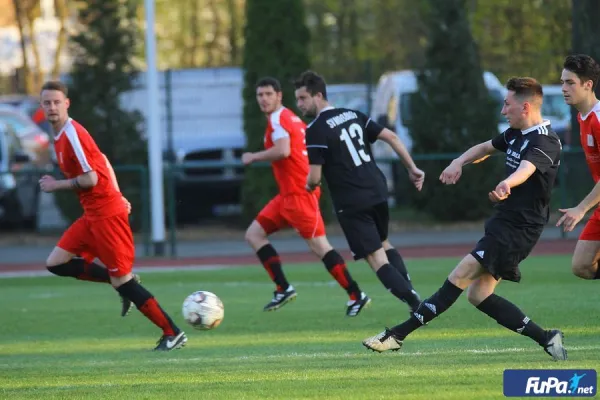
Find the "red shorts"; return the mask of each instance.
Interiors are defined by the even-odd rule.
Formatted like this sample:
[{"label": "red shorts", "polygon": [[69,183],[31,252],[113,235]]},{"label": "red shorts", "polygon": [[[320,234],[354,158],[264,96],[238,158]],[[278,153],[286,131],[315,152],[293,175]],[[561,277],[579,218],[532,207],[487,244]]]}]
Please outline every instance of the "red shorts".
[{"label": "red shorts", "polygon": [[318,189],[313,192],[300,193],[283,196],[277,195],[261,210],[256,219],[268,235],[289,226],[293,227],[304,239],[309,239],[325,235],[325,228],[319,206],[320,190]]},{"label": "red shorts", "polygon": [[59,248],[82,257],[88,262],[92,262],[97,257],[107,268],[111,277],[121,277],[131,273],[135,255],[133,238],[127,213],[96,220],[91,220],[84,216],[76,220],[65,232],[57,244]]},{"label": "red shorts", "polygon": [[600,209],[597,208],[592,215],[590,219],[589,219],[580,235],[579,240],[596,241],[600,241]]}]

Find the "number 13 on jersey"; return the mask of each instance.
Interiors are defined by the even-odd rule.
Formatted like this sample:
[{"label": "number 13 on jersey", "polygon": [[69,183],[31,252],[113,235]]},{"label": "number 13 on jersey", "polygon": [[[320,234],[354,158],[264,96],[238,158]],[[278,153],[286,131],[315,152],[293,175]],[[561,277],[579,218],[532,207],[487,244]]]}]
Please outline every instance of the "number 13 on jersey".
[{"label": "number 13 on jersey", "polygon": [[[356,123],[352,123],[348,129],[344,128],[341,133],[340,138],[346,145],[351,156],[355,166],[360,166],[363,162],[367,163],[371,161],[371,157],[365,151],[364,147],[365,145],[363,137],[363,131],[360,125]],[[359,146],[358,150],[353,140],[355,138],[358,137]]]}]

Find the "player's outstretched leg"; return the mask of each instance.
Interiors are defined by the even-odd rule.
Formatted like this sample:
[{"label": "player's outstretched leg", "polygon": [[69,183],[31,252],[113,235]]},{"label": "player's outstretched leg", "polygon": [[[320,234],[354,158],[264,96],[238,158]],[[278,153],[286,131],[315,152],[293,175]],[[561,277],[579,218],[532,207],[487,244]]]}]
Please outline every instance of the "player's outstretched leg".
[{"label": "player's outstretched leg", "polygon": [[353,279],[341,254],[332,247],[325,234],[317,237],[306,239],[309,247],[322,261],[327,270],[340,286],[345,290],[349,297],[346,307],[346,315],[350,317],[355,317],[365,308],[371,303],[371,299],[361,290],[357,282]]},{"label": "player's outstretched leg", "polygon": [[[103,283],[111,283],[109,274],[107,268],[94,262],[86,262],[83,258],[75,257],[68,261],[57,265],[47,265],[48,271],[58,276],[67,277],[72,277],[79,280]],[[121,316],[126,316],[130,311],[134,304],[128,299],[120,295],[122,305],[121,310]],[[140,282],[139,276],[134,274],[133,277],[136,281]]]},{"label": "player's outstretched leg", "polygon": [[105,267],[99,265],[93,262],[87,263],[83,258],[74,257],[67,261],[58,263],[54,262],[51,255],[46,263],[46,267],[48,271],[55,275],[63,277],[71,277],[80,280],[103,283],[110,283],[110,279],[108,271]]},{"label": "player's outstretched leg", "polygon": [[539,344],[556,361],[567,359],[567,352],[563,345],[563,333],[559,330],[545,330],[539,326],[528,317],[514,304],[504,298],[493,293],[493,290],[496,285],[495,279],[490,275],[486,274],[472,284],[468,290],[468,299],[480,311],[484,313],[493,319],[499,324],[512,331],[530,338]]},{"label": "player's outstretched leg", "polygon": [[422,302],[420,304],[407,320],[391,329],[387,328],[381,333],[363,340],[363,345],[371,350],[381,352],[389,350],[399,350],[402,346],[404,339],[411,333],[440,315],[451,307],[470,284],[487,272],[473,256],[470,254],[464,257],[437,292]]},{"label": "player's outstretched leg", "polygon": [[364,346],[374,351],[381,352],[389,350],[399,350],[402,346],[404,339],[411,333],[443,313],[459,298],[464,290],[456,286],[447,279],[439,290],[430,297],[422,302],[411,315],[409,319],[391,329],[387,328],[379,334],[368,338],[363,341]]},{"label": "player's outstretched leg", "polygon": [[177,327],[170,317],[160,306],[152,294],[141,285],[130,275],[128,280],[121,284],[127,277],[121,278],[113,278],[113,285],[120,284],[116,288],[120,295],[128,299],[152,322],[157,326],[162,329],[163,333],[154,350],[161,351],[168,351],[182,347],[187,343],[187,338],[184,332]]}]

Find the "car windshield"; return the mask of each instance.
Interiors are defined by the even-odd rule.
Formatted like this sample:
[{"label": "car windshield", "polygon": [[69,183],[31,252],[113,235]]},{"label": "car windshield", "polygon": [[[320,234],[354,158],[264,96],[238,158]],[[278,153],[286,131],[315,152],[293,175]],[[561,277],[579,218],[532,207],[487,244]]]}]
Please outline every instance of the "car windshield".
[{"label": "car windshield", "polygon": [[[410,122],[412,117],[411,106],[411,102],[417,93],[413,92],[411,93],[405,93],[401,95],[399,107],[400,113],[402,119],[403,125],[407,126]],[[489,93],[494,103],[496,115],[500,116],[501,111],[503,106],[504,97],[501,91],[496,89],[489,89]]]},{"label": "car windshield", "polygon": [[560,92],[559,94],[545,94],[543,100],[542,111],[542,115],[546,117],[550,117],[558,119],[562,119],[569,118],[570,114],[570,110],[569,105],[566,104],[564,100],[563,96]]},{"label": "car windshield", "polygon": [[367,99],[368,91],[357,90],[359,91],[346,91],[334,93],[328,93],[328,100],[330,104],[336,107],[345,108],[356,110],[361,112],[365,114],[369,114]]},{"label": "car windshield", "polygon": [[33,122],[26,119],[22,117],[17,114],[0,112],[0,122],[3,122],[10,126],[17,136],[20,137],[36,128],[36,126]]}]

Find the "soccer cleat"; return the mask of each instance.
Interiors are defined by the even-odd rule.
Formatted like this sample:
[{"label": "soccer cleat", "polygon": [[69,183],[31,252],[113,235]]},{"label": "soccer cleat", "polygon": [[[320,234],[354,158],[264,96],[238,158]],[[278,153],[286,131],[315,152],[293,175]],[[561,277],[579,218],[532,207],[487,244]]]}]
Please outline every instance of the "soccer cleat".
[{"label": "soccer cleat", "polygon": [[549,338],[545,345],[543,345],[545,352],[549,354],[556,361],[562,361],[567,360],[567,352],[563,345],[564,335],[562,331],[558,330],[552,330],[548,332]]},{"label": "soccer cleat", "polygon": [[[133,307],[134,305],[130,300],[122,296],[121,297],[121,301],[122,305],[121,316],[123,317],[127,316]],[[141,279],[138,274],[133,274],[133,278],[138,284],[141,283]]]},{"label": "soccer cleat", "polygon": [[360,299],[356,300],[352,300],[347,302],[347,307],[346,316],[353,317],[358,315],[362,310],[364,308],[370,305],[371,299],[363,292],[360,293]]},{"label": "soccer cleat", "polygon": [[399,340],[394,337],[392,332],[387,328],[384,331],[377,335],[368,338],[363,340],[362,344],[367,348],[373,351],[382,352],[390,350],[393,351],[398,351],[402,347],[403,341]]},{"label": "soccer cleat", "polygon": [[169,351],[180,348],[184,347],[187,342],[187,338],[184,332],[182,330],[180,333],[174,336],[170,336],[164,335],[158,340],[157,345],[153,351]]},{"label": "soccer cleat", "polygon": [[289,302],[294,300],[296,298],[297,294],[293,287],[290,285],[287,290],[283,292],[277,291],[274,292],[274,296],[272,300],[264,307],[263,311],[273,311],[278,309]]}]

